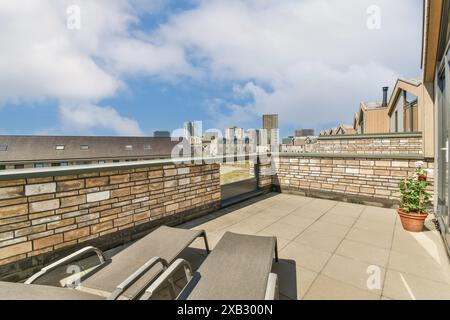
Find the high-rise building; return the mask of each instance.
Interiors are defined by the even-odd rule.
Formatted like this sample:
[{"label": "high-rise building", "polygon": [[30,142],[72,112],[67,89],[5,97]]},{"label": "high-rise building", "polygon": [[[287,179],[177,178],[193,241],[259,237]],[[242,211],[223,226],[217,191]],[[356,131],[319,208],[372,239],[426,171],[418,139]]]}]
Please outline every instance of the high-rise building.
[{"label": "high-rise building", "polygon": [[235,139],[239,140],[243,140],[244,138],[244,130],[243,128],[239,128],[235,126],[234,127],[230,127],[225,129],[225,137],[228,141],[232,141]]},{"label": "high-rise building", "polygon": [[202,122],[200,121],[190,121],[184,123],[184,136],[187,138],[193,137],[197,137],[201,138],[202,136]]},{"label": "high-rise building", "polygon": [[278,114],[266,114],[268,115],[263,115],[263,131],[265,131],[267,135],[268,140],[267,143],[271,146],[276,148],[279,144],[279,129]]},{"label": "high-rise building", "polygon": [[170,137],[171,137],[171,135],[169,131],[154,131],[154,132],[153,136],[156,137],[162,138],[167,137],[165,138]]},{"label": "high-rise building", "polygon": [[299,130],[296,130],[295,133],[295,137],[301,137],[314,136],[315,134],[314,129],[303,129]]}]

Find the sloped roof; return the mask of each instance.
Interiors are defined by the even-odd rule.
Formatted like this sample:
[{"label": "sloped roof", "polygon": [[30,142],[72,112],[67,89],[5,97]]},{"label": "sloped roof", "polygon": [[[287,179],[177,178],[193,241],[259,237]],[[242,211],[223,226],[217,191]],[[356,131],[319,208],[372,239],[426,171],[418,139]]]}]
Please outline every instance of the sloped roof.
[{"label": "sloped roof", "polygon": [[[179,142],[179,140],[174,141],[170,138],[140,137],[111,137],[89,136],[22,136],[0,135],[0,153],[0,162],[33,161],[48,161],[57,160],[59,161],[70,160],[103,159],[122,158],[167,157],[171,155],[172,150]],[[64,146],[64,150],[57,150],[56,146]],[[81,145],[88,146],[87,150],[82,150]],[[2,149],[6,149],[6,151],[1,151]]]}]

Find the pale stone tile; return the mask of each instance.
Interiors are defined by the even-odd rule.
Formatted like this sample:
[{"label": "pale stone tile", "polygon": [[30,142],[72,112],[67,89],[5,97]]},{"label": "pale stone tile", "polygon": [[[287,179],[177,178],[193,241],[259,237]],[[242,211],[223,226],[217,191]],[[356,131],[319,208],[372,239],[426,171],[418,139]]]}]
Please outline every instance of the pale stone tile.
[{"label": "pale stone tile", "polygon": [[336,254],[357,260],[363,262],[369,263],[375,265],[386,267],[388,263],[389,257],[389,250],[378,247],[373,246],[366,244],[345,239],[341,244],[336,251]]},{"label": "pale stone tile", "polygon": [[347,239],[372,245],[387,249],[391,247],[392,242],[393,234],[385,234],[376,232],[361,230],[353,227],[347,235],[346,238]]},{"label": "pale stone tile", "polygon": [[295,225],[285,223],[281,222],[275,222],[275,223],[262,230],[262,232],[285,239],[290,240],[292,240],[298,236],[304,229],[300,228]]},{"label": "pale stone tile", "polygon": [[399,272],[411,274],[427,279],[437,281],[444,283],[450,284],[450,268],[448,259],[444,259],[440,261],[435,260],[431,256],[427,257],[423,255],[409,254],[391,251],[388,268]]},{"label": "pale stone tile", "polygon": [[366,220],[366,219],[375,221],[387,224],[394,225],[396,221],[396,217],[397,215],[396,211],[394,209],[390,209],[374,207],[369,207],[369,206],[365,208],[360,217],[360,219]]},{"label": "pale stone tile", "polygon": [[353,227],[361,230],[375,232],[380,233],[393,234],[394,230],[394,224],[392,223],[386,223],[377,221],[377,220],[359,218],[356,222]]},{"label": "pale stone tile", "polygon": [[369,292],[366,290],[362,290],[353,286],[336,280],[323,275],[319,275],[314,282],[311,287],[305,295],[304,300],[379,300],[380,295]]},{"label": "pale stone tile", "polygon": [[[329,261],[323,270],[322,274],[332,278],[351,285],[360,289],[379,296],[381,295],[381,290],[376,289],[370,290],[367,285],[367,282],[370,276],[369,269],[372,265],[368,263],[362,262],[349,258],[337,255],[334,255]],[[381,271],[380,278],[380,286],[383,282],[385,270],[379,266]]]},{"label": "pale stone tile", "polygon": [[280,219],[279,222],[290,224],[296,226],[300,229],[305,229],[312,225],[316,220],[311,218],[306,218],[291,214],[287,216]]},{"label": "pale stone tile", "polygon": [[311,230],[308,229],[301,234],[296,238],[292,241],[302,244],[328,252],[334,252],[339,245],[343,239],[343,237],[341,237]]},{"label": "pale stone tile", "polygon": [[332,224],[334,223],[325,222],[318,220],[320,221],[317,221],[308,228],[308,231],[312,231],[319,232],[331,235],[340,237],[344,237],[348,232],[350,228],[350,227],[340,225]]},{"label": "pale stone tile", "polygon": [[303,298],[318,274],[312,271],[281,260],[279,263],[274,262],[272,267],[272,271],[278,275],[279,284],[279,288],[280,294],[284,295],[290,299],[297,300]]},{"label": "pale stone tile", "polygon": [[321,221],[331,223],[337,225],[347,226],[349,227],[353,226],[353,225],[357,219],[357,217],[351,217],[333,213],[332,212],[328,212],[317,221]]},{"label": "pale stone tile", "polygon": [[331,253],[325,252],[312,247],[300,244],[301,243],[291,242],[283,249],[279,252],[280,259],[282,259],[297,265],[297,266],[306,268],[316,272],[320,272],[331,257]]},{"label": "pale stone tile", "polygon": [[442,241],[440,234],[436,231],[430,232],[426,232],[414,233],[408,232],[402,229],[396,229],[394,235],[392,247],[392,250],[399,252],[417,255],[421,255],[427,257],[433,257],[436,261],[440,261],[447,259],[447,255],[446,250]]},{"label": "pale stone tile", "polygon": [[383,292],[383,296],[393,299],[400,300],[450,300],[450,285],[440,282],[433,281],[412,275],[391,270],[388,270],[387,273]]}]

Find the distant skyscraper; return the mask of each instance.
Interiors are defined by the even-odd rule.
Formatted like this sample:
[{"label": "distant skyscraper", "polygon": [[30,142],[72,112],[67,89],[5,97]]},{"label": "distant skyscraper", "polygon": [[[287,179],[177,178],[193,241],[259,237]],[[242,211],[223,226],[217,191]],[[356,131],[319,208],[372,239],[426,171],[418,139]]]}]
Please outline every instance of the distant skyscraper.
[{"label": "distant skyscraper", "polygon": [[244,138],[244,130],[243,128],[239,128],[235,126],[234,127],[230,127],[225,129],[225,137],[228,141],[232,141],[235,139],[239,140],[243,140]]},{"label": "distant skyscraper", "polygon": [[190,121],[185,123],[184,125],[185,137],[202,137],[202,122],[200,121]]},{"label": "distant skyscraper", "polygon": [[153,136],[156,137],[161,137],[159,138],[166,137],[171,137],[171,135],[169,131],[154,131],[154,132]]},{"label": "distant skyscraper", "polygon": [[299,137],[314,136],[314,129],[302,129],[300,130],[296,130],[295,133],[295,137]]},{"label": "distant skyscraper", "polygon": [[268,139],[268,144],[276,149],[279,144],[279,129],[278,114],[266,114],[268,115],[263,115],[263,131],[267,131],[266,132]]}]

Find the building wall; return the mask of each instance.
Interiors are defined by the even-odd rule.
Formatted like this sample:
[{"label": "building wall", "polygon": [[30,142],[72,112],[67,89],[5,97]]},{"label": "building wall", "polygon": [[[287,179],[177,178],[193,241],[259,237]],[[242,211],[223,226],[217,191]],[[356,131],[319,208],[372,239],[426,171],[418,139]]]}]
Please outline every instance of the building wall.
[{"label": "building wall", "polygon": [[[277,170],[277,175],[273,177],[273,182],[280,191],[298,193],[309,196],[322,197],[359,203],[378,204],[390,207],[399,202],[399,184],[402,180],[415,171],[415,163],[419,158],[404,158],[372,156],[357,157],[321,156],[308,156],[281,156],[276,164]],[[434,168],[434,161],[425,163],[425,168]],[[433,174],[429,178],[433,181]]]},{"label": "building wall", "polygon": [[[404,95],[400,96],[394,108],[390,118],[390,132],[393,133],[400,132],[404,132],[404,100],[403,96]],[[398,116],[398,122],[397,126],[398,130],[396,132],[395,117],[395,112],[397,112]]]},{"label": "building wall", "polygon": [[325,137],[319,137],[316,143],[312,144],[306,145],[304,150],[307,152],[316,153],[336,153],[359,154],[422,154],[423,150],[423,141],[421,133],[417,134],[394,134],[372,135],[356,135]]},{"label": "building wall", "polygon": [[387,108],[384,109],[368,110],[364,112],[364,134],[388,133],[390,129],[389,118],[387,112]]},{"label": "building wall", "polygon": [[[220,164],[201,164],[197,165],[179,164],[166,165],[130,166],[125,169],[97,169],[93,172],[85,173],[72,169],[69,174],[61,175],[51,171],[36,178],[18,178],[13,180],[0,176],[0,267],[0,278],[28,267],[39,267],[57,257],[59,251],[91,243],[104,249],[117,246],[127,241],[126,237],[134,236],[162,224],[178,224],[188,219],[214,210],[220,207],[221,194],[220,189]],[[21,260],[20,264],[10,264]]]}]

